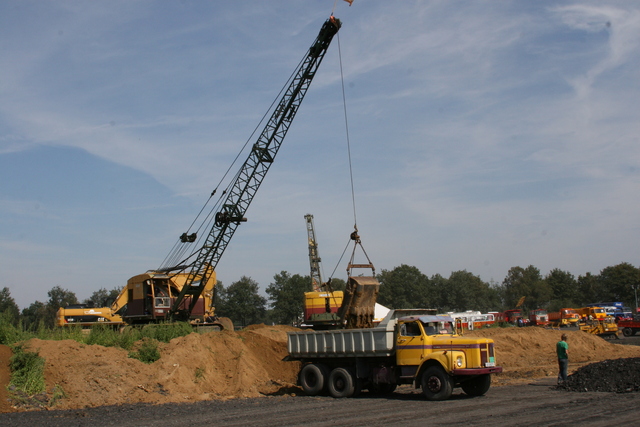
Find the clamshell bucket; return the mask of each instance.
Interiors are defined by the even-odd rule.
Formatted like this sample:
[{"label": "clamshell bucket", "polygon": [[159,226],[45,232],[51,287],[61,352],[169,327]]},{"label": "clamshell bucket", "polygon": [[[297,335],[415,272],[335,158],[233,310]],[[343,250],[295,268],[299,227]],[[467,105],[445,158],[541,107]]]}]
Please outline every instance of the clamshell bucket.
[{"label": "clamshell bucket", "polygon": [[338,313],[344,327],[348,329],[361,328],[373,328],[373,323],[376,303],[380,285],[375,276],[357,276],[353,277],[349,277],[342,304]]}]

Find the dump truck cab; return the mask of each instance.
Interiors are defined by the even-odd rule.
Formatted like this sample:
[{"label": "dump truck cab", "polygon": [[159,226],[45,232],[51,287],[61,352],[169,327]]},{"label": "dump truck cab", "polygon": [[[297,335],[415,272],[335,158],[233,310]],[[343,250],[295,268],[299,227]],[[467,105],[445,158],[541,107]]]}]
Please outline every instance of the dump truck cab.
[{"label": "dump truck cab", "polygon": [[440,400],[450,398],[453,388],[460,386],[468,395],[483,395],[490,386],[490,374],[502,372],[502,368],[496,366],[493,340],[482,338],[465,338],[457,334],[452,318],[448,316],[424,315],[398,318],[396,329],[396,360],[402,382],[412,382],[416,388],[422,387],[424,393],[429,400]]}]

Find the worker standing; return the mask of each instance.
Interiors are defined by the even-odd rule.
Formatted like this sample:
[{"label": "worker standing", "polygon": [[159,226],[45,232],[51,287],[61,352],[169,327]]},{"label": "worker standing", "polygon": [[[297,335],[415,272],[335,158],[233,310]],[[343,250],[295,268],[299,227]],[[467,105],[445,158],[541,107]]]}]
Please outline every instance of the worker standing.
[{"label": "worker standing", "polygon": [[556,350],[558,361],[559,368],[558,381],[558,385],[563,384],[566,382],[568,374],[567,375],[568,367],[568,350],[567,335],[562,333],[561,340],[556,345]]}]

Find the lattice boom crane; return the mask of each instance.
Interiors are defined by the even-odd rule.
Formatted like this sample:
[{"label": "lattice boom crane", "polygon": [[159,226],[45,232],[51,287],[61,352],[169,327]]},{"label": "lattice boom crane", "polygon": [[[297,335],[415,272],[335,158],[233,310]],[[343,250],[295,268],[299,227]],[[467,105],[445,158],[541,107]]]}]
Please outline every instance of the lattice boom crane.
[{"label": "lattice boom crane", "polygon": [[[231,238],[240,223],[246,221],[245,214],[276,155],[323,58],[334,36],[340,28],[341,24],[339,20],[331,16],[323,25],[318,35],[297,70],[291,82],[259,137],[253,146],[248,157],[235,177],[220,210],[215,214],[215,221],[188,274],[186,281],[169,312],[170,316],[178,319],[188,318],[203,291],[208,280],[214,271]],[[183,301],[191,296],[188,307],[184,307]]]}]

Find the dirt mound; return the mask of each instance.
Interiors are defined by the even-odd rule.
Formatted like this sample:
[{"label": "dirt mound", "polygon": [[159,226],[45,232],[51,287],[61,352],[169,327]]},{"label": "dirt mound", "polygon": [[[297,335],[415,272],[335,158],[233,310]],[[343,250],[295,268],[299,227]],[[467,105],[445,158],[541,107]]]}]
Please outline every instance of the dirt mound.
[{"label": "dirt mound", "polygon": [[595,335],[576,330],[572,331],[561,331],[536,327],[515,328],[492,328],[467,332],[465,336],[491,337],[495,343],[497,363],[504,367],[504,372],[495,377],[494,384],[498,385],[521,380],[557,375],[558,369],[555,347],[562,333],[566,333],[568,337],[569,351],[569,373],[584,365],[609,359],[640,357],[640,347],[616,344],[615,340],[609,341]]},{"label": "dirt mound", "polygon": [[10,367],[9,369],[10,357],[12,356],[12,352],[9,347],[4,345],[0,345],[0,413],[12,411],[12,408],[8,400],[8,395],[6,387],[10,381]]},{"label": "dirt mound", "polygon": [[264,326],[240,332],[213,332],[205,334],[190,334],[160,346],[161,357],[156,363],[146,364],[128,357],[128,352],[122,349],[82,344],[72,340],[58,341],[29,340],[25,345],[45,358],[45,377],[48,391],[57,386],[63,389],[67,396],[56,405],[56,409],[66,409],[141,402],[152,403],[187,402],[212,399],[226,399],[284,393],[294,386],[299,365],[295,362],[282,362],[286,354],[286,328]]},{"label": "dirt mound", "polygon": [[624,392],[636,392],[640,391],[640,358],[628,358],[624,359],[608,360],[601,362],[588,365],[580,368],[574,373],[568,377],[566,383],[558,388],[570,391],[586,392],[592,391],[626,393]]}]

